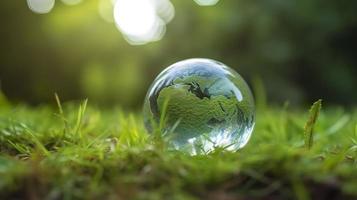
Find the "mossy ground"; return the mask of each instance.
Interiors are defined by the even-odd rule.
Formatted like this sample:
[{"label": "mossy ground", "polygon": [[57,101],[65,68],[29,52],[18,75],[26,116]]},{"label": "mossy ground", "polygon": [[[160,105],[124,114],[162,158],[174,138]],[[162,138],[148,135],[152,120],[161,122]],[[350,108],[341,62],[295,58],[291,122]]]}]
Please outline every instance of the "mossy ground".
[{"label": "mossy ground", "polygon": [[314,129],[314,142],[310,151],[304,147],[304,125],[308,118],[308,108],[301,110],[295,110],[287,106],[272,108],[258,108],[256,128],[248,145],[240,151],[234,153],[218,150],[207,155],[193,156],[165,150],[165,144],[156,138],[149,137],[143,127],[140,113],[130,114],[119,109],[106,110],[73,103],[63,105],[63,109],[47,106],[39,106],[35,108],[19,105],[11,105],[2,103],[0,107],[0,199],[293,199],[340,199],[357,198],[357,111],[334,108],[323,108]]}]

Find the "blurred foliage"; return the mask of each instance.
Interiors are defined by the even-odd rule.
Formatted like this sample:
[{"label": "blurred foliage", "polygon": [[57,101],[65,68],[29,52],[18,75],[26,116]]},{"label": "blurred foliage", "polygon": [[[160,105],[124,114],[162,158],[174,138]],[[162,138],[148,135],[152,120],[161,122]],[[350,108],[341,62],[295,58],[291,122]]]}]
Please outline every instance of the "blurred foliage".
[{"label": "blurred foliage", "polygon": [[290,1],[280,0],[260,1],[242,0],[232,1],[222,0],[214,7],[200,7],[192,1],[172,0],[176,10],[175,19],[168,25],[166,34],[162,40],[142,46],[132,46],[126,42],[113,23],[109,23],[102,19],[98,13],[98,0],[88,0],[74,6],[67,6],[58,1],[51,13],[44,15],[35,14],[29,10],[25,1],[1,1],[0,6],[0,52],[0,73],[1,87],[6,96],[12,100],[33,103],[53,102],[53,93],[56,92],[66,100],[88,97],[90,101],[102,105],[119,105],[139,108],[149,85],[157,74],[165,67],[179,60],[194,57],[204,57],[216,59],[234,68],[250,82],[254,77],[265,86],[269,101],[276,102],[289,101],[293,104],[299,104],[322,98],[328,103],[336,103],[350,105],[357,101],[357,56],[357,1],[349,0],[334,1],[330,0],[310,0]]}]

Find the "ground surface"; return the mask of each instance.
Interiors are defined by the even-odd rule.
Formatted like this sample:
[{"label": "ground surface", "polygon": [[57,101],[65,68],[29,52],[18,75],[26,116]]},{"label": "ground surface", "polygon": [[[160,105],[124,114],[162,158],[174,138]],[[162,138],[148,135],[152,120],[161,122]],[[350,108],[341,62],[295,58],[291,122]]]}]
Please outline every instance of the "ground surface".
[{"label": "ground surface", "polygon": [[55,107],[42,106],[34,108],[19,105],[15,106],[0,100],[0,199],[229,199],[352,199],[357,197],[357,111],[334,108],[323,108],[314,129],[314,142],[310,151],[304,145],[304,125],[308,118],[308,108],[298,111],[285,106],[274,108],[259,107],[257,113],[257,122],[252,138],[246,147],[238,152],[231,153],[218,150],[211,154],[192,157],[179,152],[170,152],[165,149],[165,144],[156,139],[148,137],[142,125],[140,115],[130,114],[119,109],[101,110],[90,106],[85,109],[85,104],[74,103],[62,105],[62,110]]}]

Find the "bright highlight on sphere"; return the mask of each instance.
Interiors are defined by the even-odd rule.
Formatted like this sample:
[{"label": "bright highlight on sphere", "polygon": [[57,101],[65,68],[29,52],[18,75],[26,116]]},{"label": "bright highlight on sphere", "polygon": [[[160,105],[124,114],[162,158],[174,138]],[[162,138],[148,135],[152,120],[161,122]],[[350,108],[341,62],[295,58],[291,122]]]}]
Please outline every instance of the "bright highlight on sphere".
[{"label": "bright highlight on sphere", "polygon": [[28,8],[29,6],[30,10],[36,13],[41,14],[49,13],[53,8],[55,3],[55,0],[27,0]]},{"label": "bright highlight on sphere", "polygon": [[215,5],[220,1],[218,0],[194,0],[198,5],[203,6],[211,6]]},{"label": "bright highlight on sphere", "polygon": [[165,32],[166,28],[166,23],[170,21],[173,18],[174,12],[173,6],[171,4],[168,0],[116,0],[114,8],[114,19],[117,26],[129,43],[134,44],[143,44],[154,41],[160,40],[163,36]]},{"label": "bright highlight on sphere", "polygon": [[231,151],[235,151],[245,146],[250,138],[255,122],[255,109],[253,96],[248,86],[242,77],[232,69],[221,63],[210,59],[189,59],[173,64],[167,68],[157,76],[147,93],[144,104],[144,120],[147,130],[151,133],[161,133],[162,138],[166,141],[172,149],[180,150],[191,154],[192,155],[209,153],[219,148]]}]

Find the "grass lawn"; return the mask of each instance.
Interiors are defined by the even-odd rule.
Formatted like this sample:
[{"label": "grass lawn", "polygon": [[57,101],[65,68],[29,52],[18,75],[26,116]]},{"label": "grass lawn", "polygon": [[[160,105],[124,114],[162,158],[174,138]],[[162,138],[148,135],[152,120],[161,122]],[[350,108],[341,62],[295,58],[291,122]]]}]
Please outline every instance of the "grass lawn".
[{"label": "grass lawn", "polygon": [[61,109],[54,106],[40,106],[33,108],[21,105],[12,105],[0,100],[0,199],[228,199],[350,199],[357,198],[357,110],[337,108],[323,108],[314,127],[313,144],[309,136],[304,135],[304,127],[309,118],[308,108],[297,110],[284,106],[272,108],[262,106],[258,108],[256,126],[251,139],[246,147],[234,153],[218,150],[207,155],[191,156],[178,152],[165,150],[165,144],[148,136],[143,127],[140,113],[129,113],[118,109],[99,109],[92,106],[85,107],[84,103],[71,103],[63,104]]}]

